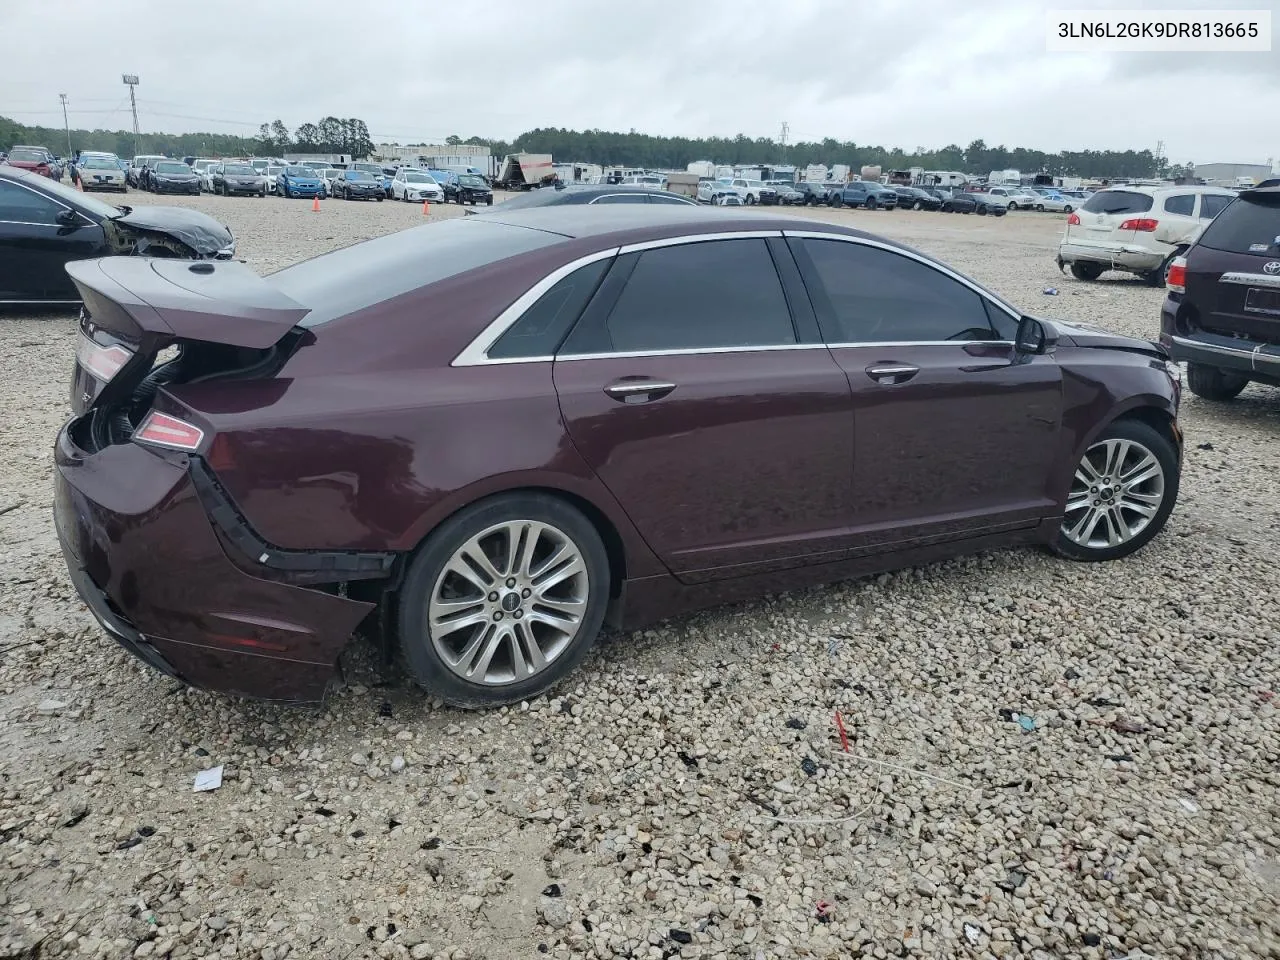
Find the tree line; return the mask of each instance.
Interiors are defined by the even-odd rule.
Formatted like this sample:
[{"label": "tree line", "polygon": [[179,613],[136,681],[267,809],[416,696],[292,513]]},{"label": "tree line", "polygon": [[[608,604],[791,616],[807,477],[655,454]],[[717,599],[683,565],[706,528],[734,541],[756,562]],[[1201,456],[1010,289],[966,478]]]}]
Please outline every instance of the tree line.
[{"label": "tree line", "polygon": [[[1058,176],[1105,177],[1152,177],[1184,172],[1148,150],[1093,150],[1049,152],[1019,147],[989,146],[980,138],[965,146],[950,144],[937,150],[918,146],[912,151],[831,139],[782,145],[769,138],[702,138],[662,137],[639,133],[541,128],[523,133],[513,141],[452,135],[445,142],[456,145],[466,143],[488,146],[496,157],[515,152],[551,153],[557,160],[665,169],[684,169],[690,161],[704,160],[737,165],[789,163],[801,167],[811,164],[847,164],[856,171],[861,165],[879,165],[885,170],[917,167],[981,174],[1000,169],[1017,169],[1025,173],[1042,172]],[[257,138],[202,132],[182,134],[144,133],[138,137],[136,150],[132,131],[72,130],[73,149],[108,151],[123,157],[152,153],[176,156],[280,155],[286,153],[344,153],[359,158],[375,151],[364,120],[326,117],[316,123],[304,123],[292,132],[279,120],[261,125]],[[0,148],[19,143],[47,146],[58,154],[67,134],[60,128],[27,126],[0,115]]]}]

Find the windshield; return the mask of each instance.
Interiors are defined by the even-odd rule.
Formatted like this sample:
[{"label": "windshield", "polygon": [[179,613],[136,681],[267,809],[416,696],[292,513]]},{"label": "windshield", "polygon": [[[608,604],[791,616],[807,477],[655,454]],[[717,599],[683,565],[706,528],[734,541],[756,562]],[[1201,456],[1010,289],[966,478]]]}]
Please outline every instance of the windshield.
[{"label": "windshield", "polygon": [[358,181],[368,181],[374,178],[367,172],[360,170],[353,170],[348,172],[344,175],[347,180]]},{"label": "windshield", "polygon": [[94,157],[94,158],[83,159],[80,165],[83,169],[107,169],[119,171],[116,163],[107,159]]},{"label": "windshield", "polygon": [[265,170],[269,164],[264,160],[253,160],[250,165],[256,170]]},{"label": "windshield", "polygon": [[243,176],[252,176],[257,173],[252,167],[246,164],[224,164],[221,171],[225,174]]},{"label": "windshield", "polygon": [[315,171],[310,168],[302,166],[289,166],[285,168],[285,175],[291,177],[315,177]]},{"label": "windshield", "polygon": [[471,187],[486,187],[487,185],[483,179],[476,175],[462,175],[457,179],[460,184]]},{"label": "windshield", "polygon": [[206,160],[196,160],[193,165],[194,169],[202,172],[214,165],[214,161]]},{"label": "windshield", "polygon": [[409,172],[404,173],[404,181],[412,183],[424,183],[435,182],[428,175],[419,173]]},{"label": "windshield", "polygon": [[382,169],[378,165],[366,163],[356,163],[352,165],[352,169],[358,171],[362,171],[381,175]]},{"label": "windshield", "polygon": [[1254,196],[1236,198],[1208,225],[1199,241],[1199,245],[1213,249],[1236,253],[1271,257],[1280,256],[1280,196],[1272,195]]},{"label": "windshield", "polygon": [[178,162],[162,162],[157,164],[155,169],[158,174],[182,174],[189,173],[190,169],[184,163]]},{"label": "windshield", "polygon": [[1089,213],[1118,214],[1144,213],[1150,211],[1153,205],[1153,197],[1148,194],[1122,190],[1106,190],[1095,194],[1083,205],[1082,210]]},{"label": "windshield", "polygon": [[160,156],[142,156],[134,158],[133,163],[134,167],[139,167],[149,165],[153,165],[159,161],[165,160],[167,158]]},{"label": "windshield", "polygon": [[270,166],[266,168],[266,174],[273,177],[278,176],[284,168],[277,166]]},{"label": "windshield", "polygon": [[37,151],[26,149],[14,149],[9,154],[8,159],[12,161],[33,162],[44,162],[46,158],[42,154]]}]

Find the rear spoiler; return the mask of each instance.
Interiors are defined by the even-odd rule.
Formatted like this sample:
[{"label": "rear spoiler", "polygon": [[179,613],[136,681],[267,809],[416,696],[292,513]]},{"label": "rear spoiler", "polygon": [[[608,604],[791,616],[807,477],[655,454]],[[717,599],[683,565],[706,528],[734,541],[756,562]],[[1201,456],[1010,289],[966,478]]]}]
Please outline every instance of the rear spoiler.
[{"label": "rear spoiler", "polygon": [[120,256],[68,263],[66,270],[80,292],[91,322],[106,330],[139,341],[146,333],[166,338],[211,342],[259,350],[272,346],[311,311],[285,295],[244,264],[233,261],[194,261]]}]

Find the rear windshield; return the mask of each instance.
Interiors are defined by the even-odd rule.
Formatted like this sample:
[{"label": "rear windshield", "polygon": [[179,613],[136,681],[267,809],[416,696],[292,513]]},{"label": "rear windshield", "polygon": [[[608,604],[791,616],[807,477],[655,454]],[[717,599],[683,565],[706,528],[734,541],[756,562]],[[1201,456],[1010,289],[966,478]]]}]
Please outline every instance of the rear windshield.
[{"label": "rear windshield", "polygon": [[1263,198],[1241,197],[1234,200],[1206,227],[1198,244],[1212,249],[1235,253],[1265,256],[1280,256],[1280,194]]},{"label": "rear windshield", "polygon": [[1089,213],[1118,214],[1144,213],[1150,211],[1153,205],[1153,197],[1149,194],[1120,190],[1107,190],[1095,194],[1083,205],[1082,210]]},{"label": "rear windshield", "polygon": [[313,310],[300,324],[305,327],[313,327],[452,276],[564,241],[562,236],[543,231],[461,217],[398,232],[313,258],[274,274],[267,280],[288,296]]}]

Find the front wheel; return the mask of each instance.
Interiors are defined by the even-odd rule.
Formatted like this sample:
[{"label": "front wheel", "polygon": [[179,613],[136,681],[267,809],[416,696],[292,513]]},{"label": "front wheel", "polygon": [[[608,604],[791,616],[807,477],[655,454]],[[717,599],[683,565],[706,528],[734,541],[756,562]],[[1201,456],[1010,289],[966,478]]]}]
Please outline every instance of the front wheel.
[{"label": "front wheel", "polygon": [[1078,561],[1101,561],[1117,559],[1137,551],[1162,530],[1176,502],[1181,469],[1174,443],[1164,434],[1145,422],[1123,419],[1110,425],[1087,449],[1077,467],[1067,500],[1063,521],[1053,548],[1061,555]]},{"label": "front wheel", "polygon": [[843,206],[844,203],[842,194],[834,194],[830,201],[830,205],[835,208],[839,208]]},{"label": "front wheel", "polygon": [[1224,402],[1234,399],[1249,383],[1248,377],[1232,371],[1197,363],[1188,363],[1187,387],[1197,396],[1207,400]]},{"label": "front wheel", "polygon": [[1036,204],[1034,209],[1038,212],[1043,212],[1044,208],[1043,204]]},{"label": "front wheel", "polygon": [[1063,212],[1069,214],[1073,212],[1073,208],[1070,204],[1063,207]]},{"label": "front wheel", "polygon": [[756,201],[753,195],[748,194],[745,200],[745,205],[754,205]]},{"label": "front wheel", "polygon": [[868,197],[864,204],[866,210],[875,210],[878,206],[878,201],[873,197]]},{"label": "front wheel", "polygon": [[1007,206],[1007,210],[1011,212],[1018,209],[1018,204],[1015,202],[1010,202]]},{"label": "front wheel", "polygon": [[913,205],[913,210],[919,211],[924,209],[924,205],[922,201],[916,201]]},{"label": "front wheel", "polygon": [[465,707],[486,707],[517,702],[543,693],[570,673],[588,652],[602,624],[610,588],[610,570],[604,545],[594,526],[580,512],[560,499],[540,493],[513,493],[491,497],[460,512],[432,532],[410,565],[398,606],[399,643],[409,671],[426,691],[450,703]]}]

